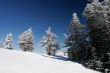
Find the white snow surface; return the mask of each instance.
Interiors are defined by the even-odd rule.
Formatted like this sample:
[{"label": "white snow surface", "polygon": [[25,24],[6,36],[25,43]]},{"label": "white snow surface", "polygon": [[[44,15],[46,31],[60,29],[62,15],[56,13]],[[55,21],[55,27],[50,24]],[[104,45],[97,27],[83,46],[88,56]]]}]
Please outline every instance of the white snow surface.
[{"label": "white snow surface", "polygon": [[0,48],[0,73],[100,73],[89,69],[87,69],[81,65],[80,64],[69,61],[62,60],[58,59],[56,59],[46,56],[40,55],[35,53],[27,52],[19,51],[15,50],[11,50]]}]

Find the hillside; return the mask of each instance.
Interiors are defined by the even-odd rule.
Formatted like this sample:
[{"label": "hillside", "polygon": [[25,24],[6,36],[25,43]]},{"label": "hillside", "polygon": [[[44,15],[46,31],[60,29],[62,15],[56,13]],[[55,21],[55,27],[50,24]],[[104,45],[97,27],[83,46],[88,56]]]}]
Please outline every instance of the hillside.
[{"label": "hillside", "polygon": [[60,59],[53,58],[47,57],[45,57],[41,55],[35,54],[37,53],[32,53],[20,51],[13,50],[9,50],[1,48],[0,49],[0,73],[98,73],[98,72],[88,69],[84,68],[82,65],[72,62]]}]

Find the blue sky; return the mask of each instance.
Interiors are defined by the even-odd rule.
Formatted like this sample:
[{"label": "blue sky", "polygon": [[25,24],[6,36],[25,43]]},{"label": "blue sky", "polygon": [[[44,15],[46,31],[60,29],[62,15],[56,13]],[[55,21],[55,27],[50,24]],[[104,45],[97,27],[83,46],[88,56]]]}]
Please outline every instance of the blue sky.
[{"label": "blue sky", "polygon": [[52,27],[53,32],[54,32],[58,35],[58,39],[59,43],[63,46],[64,38],[63,33],[67,33],[67,29],[69,25],[72,18],[72,16],[73,12],[77,12],[80,19],[83,24],[85,20],[83,16],[82,17],[82,13],[87,2],[86,0],[0,0],[0,42],[3,42],[5,38],[6,34],[11,32],[13,34],[14,38],[14,45],[13,43],[14,48],[16,48],[20,50],[18,44],[17,45],[18,37],[22,32],[26,30],[30,27],[32,27],[35,37],[34,36],[35,42],[35,51],[38,52],[42,52],[46,50],[41,48],[43,47],[38,46],[40,41],[42,36],[45,35],[45,31],[47,30],[49,26]]}]

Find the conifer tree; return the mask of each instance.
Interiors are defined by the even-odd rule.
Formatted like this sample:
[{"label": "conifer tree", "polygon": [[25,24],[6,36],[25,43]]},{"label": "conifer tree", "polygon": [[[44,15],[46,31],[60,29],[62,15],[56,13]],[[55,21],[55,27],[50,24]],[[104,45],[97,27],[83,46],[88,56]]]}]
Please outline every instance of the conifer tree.
[{"label": "conifer tree", "polygon": [[[4,46],[4,48],[10,49],[13,49],[12,45],[13,43],[13,36],[10,32],[9,35],[8,33],[5,39]],[[2,45],[3,47],[3,44]]]},{"label": "conifer tree", "polygon": [[29,30],[23,32],[19,37],[19,41],[18,42],[20,46],[20,48],[24,51],[32,51],[34,49],[33,46],[34,42],[33,41],[33,32],[31,28],[27,29]]},{"label": "conifer tree", "polygon": [[46,36],[43,36],[43,37],[40,44],[42,45],[40,46],[46,47],[47,55],[55,55],[56,51],[60,48],[58,43],[56,39],[57,38],[56,34],[55,34],[51,31],[51,27],[50,26],[46,32]]},{"label": "conifer tree", "polygon": [[73,18],[70,24],[69,29],[69,33],[65,40],[65,44],[67,48],[68,46],[68,55],[69,59],[73,60],[74,61],[78,61],[76,62],[84,60],[85,53],[83,53],[87,51],[84,50],[86,45],[85,40],[85,35],[83,31],[82,30],[86,27],[80,23],[79,18],[78,18],[76,13],[74,13],[73,16]]},{"label": "conifer tree", "polygon": [[[94,54],[95,52],[96,54],[92,59],[92,61],[95,60],[93,63],[94,63],[93,65],[92,67],[96,70],[103,71],[105,70],[103,69],[108,68],[106,66],[108,65],[105,63],[109,61],[109,57],[108,57],[107,53],[110,52],[110,44],[109,46],[110,42],[110,0],[105,0],[101,2],[98,0],[92,0],[92,2],[86,5],[88,6],[85,7],[84,14],[85,15],[87,19],[87,23],[89,30],[89,35],[91,39],[91,46],[95,48]],[[100,63],[96,61],[100,61],[101,64],[102,62],[101,66],[99,65],[98,64],[98,63]],[[97,66],[96,68],[95,66],[97,64]],[[96,62],[97,62],[96,64],[95,63]],[[92,51],[92,48],[91,49]],[[90,62],[89,63],[90,65]],[[103,68],[102,67],[103,65]]]}]

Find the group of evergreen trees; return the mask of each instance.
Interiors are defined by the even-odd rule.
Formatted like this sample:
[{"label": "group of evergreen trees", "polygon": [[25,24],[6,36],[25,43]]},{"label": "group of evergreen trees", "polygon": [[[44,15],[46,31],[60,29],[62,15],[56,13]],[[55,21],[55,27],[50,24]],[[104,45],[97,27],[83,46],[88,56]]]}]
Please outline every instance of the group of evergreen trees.
[{"label": "group of evergreen trees", "polygon": [[[18,43],[20,47],[23,51],[32,51],[33,49],[33,32],[31,28],[27,29],[29,30],[23,32],[19,37]],[[0,47],[3,48],[9,49],[13,49],[13,35],[11,33],[7,34],[7,35],[4,42],[2,43],[0,43]]]},{"label": "group of evergreen trees", "polygon": [[83,64],[84,65],[89,68],[103,72],[108,71],[110,71],[110,0],[98,1],[100,0],[90,0],[90,3],[87,4],[84,10],[83,14],[86,18],[87,22],[86,21],[86,25],[82,25],[79,20],[76,13],[73,14],[73,18],[69,27],[69,32],[68,37],[66,34],[65,46],[68,47],[68,55],[69,59]]},{"label": "group of evergreen trees", "polygon": [[[43,36],[43,37],[40,43],[41,45],[41,46],[45,47],[48,55],[55,55],[56,52],[60,47],[56,39],[57,38],[56,34],[55,34],[51,31],[51,27],[50,26],[46,32],[46,36]],[[18,43],[20,47],[23,51],[27,51],[31,52],[34,48],[34,37],[33,32],[31,28],[29,28],[29,29],[23,32],[19,37]],[[9,34],[7,34],[6,38],[4,42],[5,43],[0,43],[0,47],[3,48],[9,49],[13,49],[13,44],[12,46],[13,42],[13,36],[10,32]]]},{"label": "group of evergreen trees", "polygon": [[[107,72],[110,71],[110,0],[105,0],[101,1],[97,0],[90,0],[90,1],[86,6],[84,10],[83,14],[86,18],[86,25],[80,23],[80,21],[77,15],[77,13],[73,13],[72,21],[71,22],[68,29],[68,34],[65,34],[65,47],[69,48],[68,49],[67,51],[69,59],[73,61],[78,62],[89,68],[99,71],[103,72]],[[55,55],[56,52],[60,47],[57,41],[56,40],[57,36],[51,31],[51,27],[50,26],[46,32],[46,35],[42,37],[42,39],[40,43],[41,45],[42,46],[46,48],[48,56],[49,55]],[[19,41],[18,41],[20,48],[22,48],[23,51],[32,51],[34,47],[33,46],[34,41],[33,40],[33,33],[31,28],[21,34],[19,37]],[[8,34],[5,40],[5,43],[2,43],[0,45],[6,48],[12,49],[13,47],[12,48],[13,37],[11,33],[9,34]],[[2,45],[4,44],[4,46]]]}]

